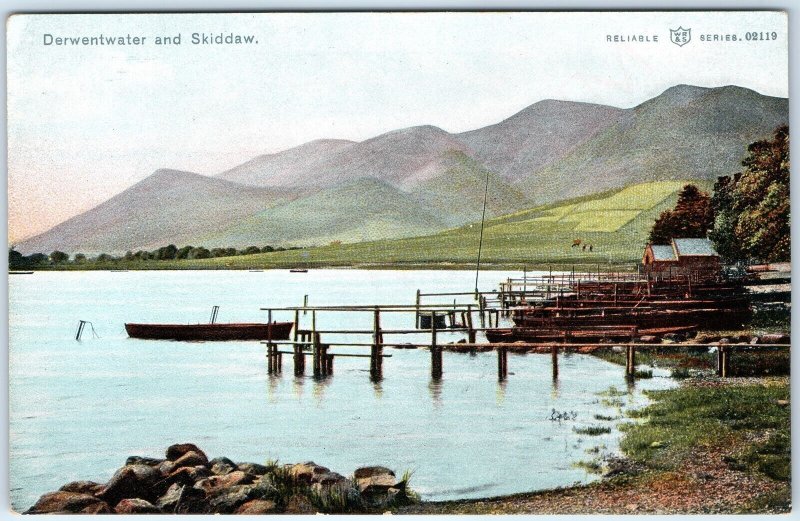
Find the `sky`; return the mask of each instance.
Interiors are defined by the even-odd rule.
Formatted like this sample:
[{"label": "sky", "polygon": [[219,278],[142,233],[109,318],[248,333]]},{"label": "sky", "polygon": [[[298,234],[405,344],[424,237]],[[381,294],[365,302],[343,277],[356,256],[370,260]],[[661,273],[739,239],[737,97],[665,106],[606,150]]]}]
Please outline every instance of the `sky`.
[{"label": "sky", "polygon": [[[7,23],[9,244],[42,232],[128,188],[161,167],[214,175],[264,153],[277,152],[319,138],[362,140],[399,128],[429,123],[455,133],[496,123],[542,99],[583,101],[629,108],[681,83],[711,87],[734,84],[773,96],[788,97],[788,52],[786,15],[774,12],[525,13],[450,13],[348,13],[85,15],[15,15]],[[144,36],[144,45],[118,46],[45,45],[45,37],[95,37]],[[237,45],[193,45],[192,33],[252,35],[256,43]],[[681,47],[670,42],[669,30],[680,28],[691,29],[692,40]],[[155,36],[181,36],[181,45],[155,45]],[[651,42],[608,42],[612,36],[650,38]],[[769,40],[742,41],[746,32],[765,33]],[[701,36],[722,35],[722,41],[701,41]],[[737,42],[724,40],[726,34],[738,36]]]}]

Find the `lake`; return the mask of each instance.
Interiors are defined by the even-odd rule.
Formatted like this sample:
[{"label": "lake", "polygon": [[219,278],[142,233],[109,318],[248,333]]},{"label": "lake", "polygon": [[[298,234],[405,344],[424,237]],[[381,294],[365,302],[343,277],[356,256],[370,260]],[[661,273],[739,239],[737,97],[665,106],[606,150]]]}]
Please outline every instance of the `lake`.
[{"label": "lake", "polygon": [[[362,465],[385,465],[399,474],[413,470],[411,486],[427,500],[485,497],[587,482],[597,478],[574,464],[595,458],[586,451],[599,446],[601,455],[618,450],[619,431],[594,437],[574,432],[577,427],[618,424],[624,411],[648,403],[641,391],[674,386],[666,371],[654,369],[654,378],[627,385],[623,368],[587,355],[560,355],[558,380],[553,381],[550,355],[509,355],[509,379],[497,381],[497,355],[444,353],[442,380],[431,381],[429,351],[385,349],[382,382],[369,381],[369,358],[336,358],[334,376],[318,381],[311,376],[310,359],[304,377],[293,377],[291,357],[284,355],[282,375],[268,376],[264,346],[257,342],[173,342],[129,339],[124,331],[124,322],[207,323],[213,305],[220,305],[219,322],[267,321],[261,307],[298,306],[308,294],[310,305],[414,303],[416,291],[470,291],[474,286],[474,271],[400,271],[343,269],[291,274],[286,270],[249,271],[47,272],[9,276],[10,338],[9,379],[11,506],[18,511],[29,508],[39,496],[71,480],[90,479],[104,483],[129,455],[161,456],[169,444],[193,441],[210,456],[262,463],[269,459],[292,463],[311,460],[346,475]],[[318,328],[372,328],[372,314],[319,313]],[[414,314],[389,314],[381,319],[384,328],[413,328]],[[497,283],[519,273],[483,272],[480,281],[481,290],[497,289]],[[600,394],[612,387],[625,392],[613,403]],[[91,321],[80,342],[74,339],[79,320]],[[551,419],[554,410],[576,417],[558,422]],[[455,341],[463,336],[441,333],[440,342]],[[611,422],[595,420],[595,413],[618,418]],[[292,320],[288,313],[273,318]]]}]

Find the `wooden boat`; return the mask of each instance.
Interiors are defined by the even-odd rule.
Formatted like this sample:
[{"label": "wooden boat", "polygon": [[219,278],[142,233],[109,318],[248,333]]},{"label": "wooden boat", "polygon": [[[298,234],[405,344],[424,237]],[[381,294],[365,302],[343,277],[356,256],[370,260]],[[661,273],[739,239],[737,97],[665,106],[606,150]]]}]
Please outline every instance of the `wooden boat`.
[{"label": "wooden boat", "polygon": [[9,271],[9,275],[29,275],[35,273],[32,271]]},{"label": "wooden boat", "polygon": [[510,343],[517,342],[544,343],[548,342],[569,343],[593,343],[607,341],[630,341],[636,337],[647,336],[660,337],[667,334],[690,332],[696,330],[698,326],[691,325],[687,326],[677,326],[639,329],[634,326],[617,326],[586,328],[581,328],[570,330],[526,328],[503,328],[486,330],[486,336],[490,343]]},{"label": "wooden boat", "polygon": [[274,322],[270,324],[264,323],[218,323],[182,325],[178,324],[146,324],[126,323],[125,327],[128,334],[131,338],[193,341],[202,340],[227,341],[232,340],[287,340],[293,326],[293,322]]},{"label": "wooden boat", "polygon": [[308,269],[300,268],[294,268],[289,270],[291,274],[292,273],[307,273],[308,271]]}]

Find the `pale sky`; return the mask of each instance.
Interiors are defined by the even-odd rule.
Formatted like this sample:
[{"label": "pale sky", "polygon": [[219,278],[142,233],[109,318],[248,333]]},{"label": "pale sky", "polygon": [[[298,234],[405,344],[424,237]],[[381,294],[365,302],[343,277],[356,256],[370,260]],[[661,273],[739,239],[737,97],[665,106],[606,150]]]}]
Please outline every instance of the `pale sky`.
[{"label": "pale sky", "polygon": [[[8,23],[9,239],[11,243],[43,231],[98,204],[163,167],[213,175],[262,154],[283,150],[317,138],[367,139],[389,130],[428,123],[455,133],[495,123],[542,99],[563,99],[632,107],[679,83],[711,87],[735,84],[772,96],[788,97],[787,21],[784,14],[772,12],[669,12],[665,13],[542,13],[270,14],[36,15],[12,17]],[[54,37],[145,36],[141,46],[44,46],[45,33]],[[257,45],[191,45],[191,33],[254,34]],[[747,31],[777,33],[777,40],[704,42],[700,36],[735,34],[741,39]],[[658,43],[607,42],[608,35],[658,36]],[[670,42],[669,29],[691,28],[693,40],[681,47]],[[182,35],[180,46],[155,46],[154,37]]]}]

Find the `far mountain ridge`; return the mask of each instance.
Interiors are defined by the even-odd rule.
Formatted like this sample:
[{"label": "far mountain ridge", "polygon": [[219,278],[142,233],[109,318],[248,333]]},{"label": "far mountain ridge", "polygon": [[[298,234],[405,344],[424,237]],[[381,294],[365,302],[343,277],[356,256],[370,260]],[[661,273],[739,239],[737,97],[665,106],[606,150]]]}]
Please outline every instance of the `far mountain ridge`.
[{"label": "far mountain ridge", "polygon": [[[205,240],[229,238],[237,242],[219,246],[243,247],[253,244],[315,244],[325,240],[359,240],[405,236],[409,233],[435,231],[479,220],[486,177],[490,181],[487,214],[493,216],[639,183],[694,179],[708,184],[720,175],[736,173],[750,143],[770,136],[777,126],[788,123],[788,99],[766,96],[739,86],[707,87],[675,85],[653,98],[627,109],[598,104],[548,99],[533,104],[490,126],[456,134],[428,124],[393,130],[360,142],[337,139],[318,139],[281,152],[261,155],[212,177],[165,168],[94,208],[16,246],[22,252],[122,252],[174,243],[202,245]],[[292,222],[304,222],[310,216],[323,226],[326,220],[338,223],[328,233],[314,225],[292,226]],[[398,201],[380,224],[375,212],[388,200]],[[239,225],[267,220],[265,227]],[[353,211],[346,220],[336,208]],[[344,189],[354,183],[362,190]],[[380,184],[364,184],[370,178]]]}]

